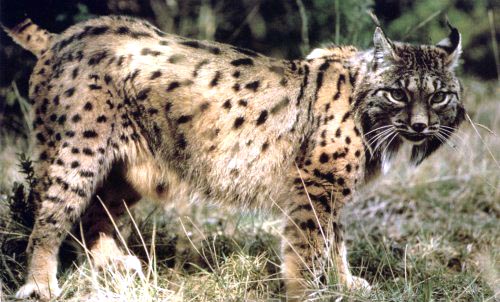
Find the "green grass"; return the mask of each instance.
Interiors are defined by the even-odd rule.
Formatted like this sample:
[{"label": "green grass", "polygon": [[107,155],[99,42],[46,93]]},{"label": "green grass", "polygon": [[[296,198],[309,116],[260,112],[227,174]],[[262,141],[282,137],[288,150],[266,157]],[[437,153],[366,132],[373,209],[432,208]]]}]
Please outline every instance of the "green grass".
[{"label": "green grass", "polygon": [[[470,123],[465,123],[458,135],[453,139],[456,149],[446,146],[417,168],[408,166],[403,157],[398,159],[389,173],[359,192],[356,201],[346,207],[343,216],[347,232],[349,258],[353,273],[366,279],[374,286],[371,293],[346,292],[333,283],[311,294],[313,301],[495,301],[500,299],[500,234],[499,230],[500,202],[500,168],[497,162],[500,158],[500,107],[495,97],[500,94],[494,83],[486,84],[470,80],[466,82],[465,104],[472,120],[482,125],[476,125],[480,138]],[[240,213],[206,205],[180,205],[167,209],[153,207],[145,203],[132,213],[141,236],[128,218],[121,222],[130,250],[142,259],[145,278],[114,268],[99,273],[92,270],[84,254],[80,255],[83,260],[81,264],[68,263],[60,278],[64,301],[242,301],[251,300],[280,301],[284,294],[279,268],[280,220],[267,214]],[[0,256],[0,275],[3,281],[3,298],[11,298],[23,274],[22,256],[18,252],[26,241],[28,230],[14,224],[9,219],[7,200],[17,175],[13,166],[16,142],[10,138],[1,138],[12,143],[0,153],[0,164],[4,169],[0,181],[0,242],[3,252]]]}]

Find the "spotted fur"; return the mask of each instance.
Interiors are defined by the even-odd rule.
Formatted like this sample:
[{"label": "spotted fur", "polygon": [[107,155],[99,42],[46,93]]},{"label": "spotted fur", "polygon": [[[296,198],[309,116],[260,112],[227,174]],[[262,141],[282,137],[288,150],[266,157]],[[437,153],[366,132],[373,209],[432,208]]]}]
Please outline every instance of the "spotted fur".
[{"label": "spotted fur", "polygon": [[[17,294],[22,299],[34,293],[44,298],[60,293],[56,279],[57,253],[62,240],[76,222],[83,221],[87,243],[97,263],[106,263],[117,249],[112,238],[113,228],[101,203],[105,204],[115,219],[125,211],[124,202],[130,206],[144,196],[166,202],[189,193],[233,207],[272,209],[283,216],[283,273],[289,298],[302,299],[311,281],[324,282],[327,266],[332,264],[341,283],[351,288],[368,288],[368,283],[349,272],[342,228],[338,218],[343,205],[351,200],[356,187],[378,171],[388,148],[390,154],[395,153],[404,140],[420,139],[414,146],[414,160],[419,162],[438,147],[440,141],[426,131],[441,124],[456,128],[463,117],[463,109],[459,101],[459,85],[452,71],[460,52],[458,32],[453,28],[449,39],[436,46],[416,46],[389,41],[378,28],[374,36],[375,49],[360,52],[353,47],[331,47],[315,51],[305,60],[280,60],[266,57],[253,51],[215,42],[191,40],[162,32],[146,22],[126,17],[102,17],[75,25],[59,35],[49,35],[45,46],[31,47],[20,28],[11,32],[15,39],[40,57],[30,80],[30,95],[35,113],[33,124],[36,162],[36,195],[38,207],[29,246],[30,261],[26,283]],[[397,140],[392,144],[381,135],[382,126],[394,127]],[[448,102],[436,107],[428,102],[439,91],[445,92]],[[396,91],[404,93],[407,99],[394,101]],[[418,135],[411,128],[420,123]]]}]

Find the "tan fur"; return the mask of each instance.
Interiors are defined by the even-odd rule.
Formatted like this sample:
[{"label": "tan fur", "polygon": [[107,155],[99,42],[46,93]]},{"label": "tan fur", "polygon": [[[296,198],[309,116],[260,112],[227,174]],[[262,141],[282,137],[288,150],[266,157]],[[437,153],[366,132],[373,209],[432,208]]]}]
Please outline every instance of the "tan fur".
[{"label": "tan fur", "polygon": [[253,52],[214,42],[190,40],[161,32],[146,22],[124,17],[103,17],[75,25],[51,40],[48,49],[31,47],[40,57],[31,78],[30,95],[35,109],[34,136],[36,141],[38,209],[36,223],[30,239],[30,262],[26,285],[17,293],[22,299],[35,292],[45,299],[58,292],[54,266],[59,244],[74,223],[81,220],[86,230],[87,241],[98,263],[109,262],[112,229],[103,204],[114,218],[120,218],[126,204],[131,206],[143,195],[166,202],[189,195],[199,200],[213,200],[227,206],[270,209],[283,216],[283,271],[289,299],[302,300],[311,283],[322,284],[329,268],[335,270],[341,283],[351,288],[369,288],[367,281],[352,276],[348,267],[342,227],[338,218],[342,205],[351,200],[356,187],[365,179],[365,143],[360,115],[355,114],[356,83],[367,75],[370,54],[359,52],[353,47],[332,47],[313,53],[308,60],[287,61],[269,58]]}]

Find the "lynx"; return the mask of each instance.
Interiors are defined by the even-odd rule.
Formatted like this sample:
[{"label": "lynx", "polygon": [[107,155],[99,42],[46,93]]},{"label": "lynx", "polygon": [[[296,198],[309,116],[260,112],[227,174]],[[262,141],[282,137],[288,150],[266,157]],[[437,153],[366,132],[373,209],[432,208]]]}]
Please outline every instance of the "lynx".
[{"label": "lynx", "polygon": [[196,194],[200,200],[214,200],[231,207],[267,209],[283,216],[282,272],[289,299],[303,300],[312,281],[325,282],[327,263],[332,263],[340,283],[351,289],[369,289],[368,282],[351,274],[348,266],[344,233],[339,217],[342,207],[351,200],[355,189],[375,177],[405,143],[411,145],[410,161],[418,165],[446,141],[464,119],[465,111],[460,100],[461,87],[454,71],[461,53],[460,33],[450,25],[451,34],[436,45],[415,45],[390,41],[379,27],[374,32],[372,49],[361,51],[351,46],[333,46],[313,51],[305,60],[282,60],[270,58],[253,51],[215,42],[193,40],[165,33],[146,22],[129,17],[107,16],[79,23],[60,34],[49,33],[28,20],[7,31],[21,45],[39,57],[30,80],[29,93],[34,109],[33,132],[36,163],[36,222],[28,245],[29,265],[25,283],[16,295],[22,299],[34,295],[46,299],[61,294],[56,276],[58,248],[73,225],[82,221],[88,247],[96,262],[102,266],[123,256],[113,239],[113,227],[104,207],[117,219],[143,196],[166,202],[187,191]]}]

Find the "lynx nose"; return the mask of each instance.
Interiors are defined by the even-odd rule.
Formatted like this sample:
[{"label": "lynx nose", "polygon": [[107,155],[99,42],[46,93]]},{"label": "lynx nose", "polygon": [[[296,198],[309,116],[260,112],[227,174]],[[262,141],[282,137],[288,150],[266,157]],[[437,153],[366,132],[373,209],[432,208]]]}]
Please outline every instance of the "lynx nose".
[{"label": "lynx nose", "polygon": [[427,124],[423,123],[415,123],[411,125],[411,127],[415,132],[420,133],[425,129],[427,128]]}]

